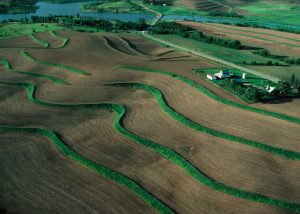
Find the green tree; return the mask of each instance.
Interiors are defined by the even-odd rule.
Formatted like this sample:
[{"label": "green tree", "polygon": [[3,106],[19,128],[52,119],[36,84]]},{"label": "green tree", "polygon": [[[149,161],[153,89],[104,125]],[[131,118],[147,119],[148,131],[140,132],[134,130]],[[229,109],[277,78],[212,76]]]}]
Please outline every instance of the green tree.
[{"label": "green tree", "polygon": [[295,78],[295,74],[293,73],[289,81],[289,84],[292,85],[294,84]]}]

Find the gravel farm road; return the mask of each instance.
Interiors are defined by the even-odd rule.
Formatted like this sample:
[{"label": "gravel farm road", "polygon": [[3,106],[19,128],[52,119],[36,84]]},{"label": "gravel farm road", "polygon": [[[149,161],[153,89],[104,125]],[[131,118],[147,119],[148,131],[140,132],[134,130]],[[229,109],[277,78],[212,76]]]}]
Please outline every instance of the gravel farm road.
[{"label": "gravel farm road", "polygon": [[[242,66],[226,61],[216,57],[214,57],[203,52],[197,50],[197,51],[192,49],[183,47],[164,40],[157,38],[149,33],[148,31],[143,31],[142,34],[145,37],[152,40],[180,50],[191,53],[198,56],[211,60],[230,67],[235,68],[242,71],[256,75],[265,79],[267,79],[271,81],[276,82],[280,81],[280,79],[270,76]],[[145,9],[152,13],[156,14],[156,16],[151,23],[150,26],[153,26],[157,24],[163,16],[164,15],[147,7],[143,5],[142,5]]]}]

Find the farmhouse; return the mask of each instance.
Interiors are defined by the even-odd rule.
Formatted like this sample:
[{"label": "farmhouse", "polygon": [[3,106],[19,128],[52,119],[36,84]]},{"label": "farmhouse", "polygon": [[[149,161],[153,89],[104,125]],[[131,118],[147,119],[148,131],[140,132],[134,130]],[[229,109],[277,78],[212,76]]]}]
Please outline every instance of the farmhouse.
[{"label": "farmhouse", "polygon": [[211,74],[207,74],[207,79],[212,80],[216,80],[216,76]]},{"label": "farmhouse", "polygon": [[231,71],[227,70],[220,70],[220,72],[219,73],[215,73],[214,76],[218,77],[219,79],[228,78],[229,78],[233,75]]},{"label": "farmhouse", "polygon": [[266,90],[270,93],[272,93],[276,88],[277,87],[272,87],[268,85],[267,84]]}]

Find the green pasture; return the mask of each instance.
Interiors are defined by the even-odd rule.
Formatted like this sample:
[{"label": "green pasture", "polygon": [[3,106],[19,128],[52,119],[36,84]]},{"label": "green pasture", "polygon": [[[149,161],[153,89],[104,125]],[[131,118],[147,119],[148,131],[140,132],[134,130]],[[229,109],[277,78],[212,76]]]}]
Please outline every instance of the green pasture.
[{"label": "green pasture", "polygon": [[[195,70],[194,73],[198,73],[201,71],[203,71],[203,73],[205,76],[206,78],[206,74],[213,74],[218,73],[221,69],[230,70],[233,74],[234,76],[238,78],[242,78],[243,73],[246,73],[237,69],[225,68],[215,69],[209,68],[207,69],[203,69]],[[253,74],[247,73],[247,79],[241,81],[245,83],[250,83],[257,86],[267,86],[269,81],[258,76]],[[217,84],[219,80],[214,80],[213,82]]]},{"label": "green pasture", "polygon": [[[172,41],[172,43],[188,48],[199,51],[201,51],[215,57],[231,62],[237,64],[241,64],[244,62],[242,61],[248,62],[252,62],[254,61],[266,63],[267,62],[271,59],[264,57],[251,53],[251,51],[245,50],[236,50],[207,43],[193,40],[192,39],[184,38],[174,35],[155,35],[155,37],[168,41]],[[275,60],[271,60],[274,61],[280,63],[280,61]]]},{"label": "green pasture", "polygon": [[295,74],[295,77],[300,80],[300,65],[282,66],[258,66],[260,65],[255,66],[245,65],[245,67],[256,70],[258,70],[270,76],[276,77],[286,81],[290,80],[292,74]]},{"label": "green pasture", "polygon": [[104,12],[110,12],[117,13],[115,12],[130,13],[144,13],[146,12],[145,9],[138,5],[130,1],[123,1],[119,0],[121,1],[110,1],[93,3],[86,5],[81,6],[81,9],[86,12],[97,12],[95,11]]},{"label": "green pasture", "polygon": [[238,7],[238,9],[241,9],[247,11],[246,19],[247,18],[251,19],[255,19],[265,21],[270,21],[278,23],[289,24],[300,25],[300,21],[299,17],[300,11],[300,6],[299,4],[279,2],[280,3],[268,2],[264,1],[258,2],[254,1],[253,3],[245,6]]},{"label": "green pasture", "polygon": [[58,30],[63,29],[63,27],[56,24],[47,23],[47,24],[34,23],[34,24],[14,23],[9,23],[11,24],[7,24],[0,26],[0,39],[3,38],[10,38],[27,35],[32,35],[32,33],[36,33],[48,31]]},{"label": "green pasture", "polygon": [[194,10],[184,6],[178,5],[169,5],[165,6],[157,5],[143,4],[147,7],[153,10],[163,14],[164,15],[192,15],[190,16],[199,15],[207,15],[208,13],[204,11]]}]

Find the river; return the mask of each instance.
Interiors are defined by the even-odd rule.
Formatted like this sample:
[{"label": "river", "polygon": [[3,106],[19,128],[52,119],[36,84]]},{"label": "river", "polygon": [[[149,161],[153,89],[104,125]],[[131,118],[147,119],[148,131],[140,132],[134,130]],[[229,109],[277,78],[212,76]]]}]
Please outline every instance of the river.
[{"label": "river", "polygon": [[[136,21],[142,18],[149,20],[154,18],[155,16],[154,14],[144,13],[137,14],[121,13],[94,12],[84,12],[80,10],[80,5],[86,4],[90,3],[88,2],[59,4],[55,3],[38,2],[37,5],[39,8],[35,13],[23,14],[0,14],[0,21],[5,20],[11,19],[18,20],[22,18],[34,16],[64,15],[70,15],[75,16],[78,14],[81,16],[102,19],[111,20]],[[244,19],[231,18],[225,17],[218,17],[196,16],[170,15],[163,16],[163,20],[189,20],[201,22],[229,23],[231,24],[244,23],[255,23],[265,27],[279,29],[277,28],[288,29],[292,29],[300,31],[300,25],[291,25],[268,22],[264,22]]]}]

